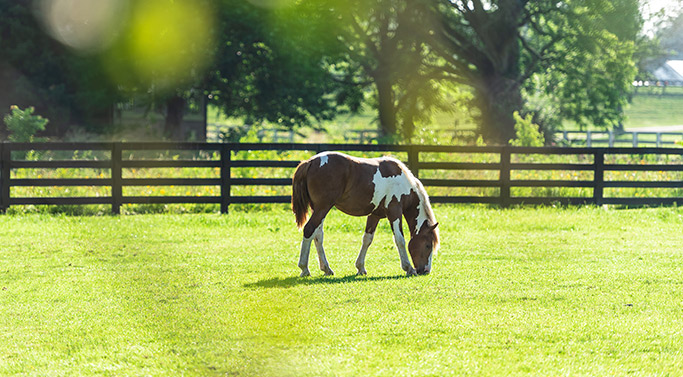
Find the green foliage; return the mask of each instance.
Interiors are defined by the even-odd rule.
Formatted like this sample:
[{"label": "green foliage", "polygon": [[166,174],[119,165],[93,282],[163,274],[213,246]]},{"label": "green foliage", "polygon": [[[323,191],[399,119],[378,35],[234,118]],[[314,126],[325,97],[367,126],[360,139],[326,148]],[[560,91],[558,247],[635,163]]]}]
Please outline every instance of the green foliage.
[{"label": "green foliage", "polygon": [[514,125],[516,138],[510,141],[510,145],[524,147],[540,147],[544,145],[544,137],[538,124],[533,123],[533,118],[532,114],[527,114],[523,119],[518,112],[514,112],[515,126]]},{"label": "green foliage", "polygon": [[3,120],[10,134],[7,140],[14,142],[34,142],[47,140],[43,138],[38,138],[34,135],[40,131],[44,131],[48,121],[39,115],[33,115],[35,109],[33,107],[29,107],[22,111],[18,106],[10,106],[11,113],[6,115]]},{"label": "green foliage", "polygon": [[[541,23],[550,31],[549,35],[535,36],[534,45],[538,49],[548,45],[547,52],[549,59],[536,63],[538,69],[534,71],[534,77],[524,84],[531,98],[535,97],[529,110],[541,115],[539,122],[547,133],[557,130],[563,121],[571,121],[584,130],[590,126],[600,129],[619,127],[623,121],[623,110],[627,103],[632,83],[637,71],[635,61],[637,36],[642,24],[638,1],[634,0],[601,1],[578,1],[569,3],[567,12],[550,13],[548,18]],[[527,58],[529,66],[534,63],[534,58]]]},{"label": "green foliage", "polygon": [[453,109],[478,107],[483,136],[505,143],[513,136],[514,111],[534,112],[544,132],[559,128],[563,121],[606,128],[618,125],[635,69],[633,55],[643,52],[636,39],[641,23],[637,0],[504,1],[470,2],[408,0],[336,1],[195,1],[191,7],[168,0],[130,0],[130,19],[122,13],[114,41],[95,50],[77,51],[47,35],[29,1],[0,0],[0,33],[3,37],[0,61],[3,89],[21,107],[32,104],[52,121],[51,126],[74,124],[96,131],[108,121],[112,104],[125,97],[147,96],[152,104],[169,105],[168,96],[189,99],[192,91],[208,97],[229,117],[239,117],[249,124],[267,121],[286,129],[317,125],[340,114],[360,111],[364,104],[374,106],[385,134],[402,134],[402,139],[422,138],[437,112],[461,112]]},{"label": "green foliage", "polygon": [[220,142],[235,143],[240,142],[242,138],[246,136],[249,131],[247,127],[243,126],[231,126],[219,132],[218,138]]},{"label": "green foliage", "polygon": [[[513,111],[521,111],[524,103],[521,90],[536,96],[538,82],[542,83],[542,91],[549,99],[537,98],[527,110],[539,114],[539,123],[550,130],[555,129],[562,120],[570,120],[583,125],[591,123],[600,128],[608,128],[621,123],[623,109],[636,69],[633,61],[635,39],[642,23],[637,0],[595,0],[591,1],[581,0],[561,2],[550,0],[522,2],[516,1],[495,1],[495,7],[486,7],[482,1],[456,2],[442,0],[438,9],[446,27],[433,31],[438,36],[432,43],[443,60],[444,72],[452,79],[472,86],[477,98],[476,106],[481,109],[481,133],[494,141],[505,143],[513,136],[514,119]],[[544,114],[537,107],[545,103],[555,107]]]},{"label": "green foliage", "polygon": [[679,59],[683,58],[683,12],[679,11],[678,15],[672,12],[671,19],[664,21],[665,25],[657,33],[661,42],[661,46],[670,58],[675,59]]},{"label": "green foliage", "polygon": [[49,128],[58,128],[67,124],[75,124],[93,131],[101,131],[104,125],[109,126],[108,115],[114,102],[120,98],[118,90],[108,78],[98,56],[77,53],[53,39],[44,32],[45,28],[39,22],[40,17],[36,11],[37,6],[28,1],[0,0],[0,33],[1,37],[0,60],[0,114],[4,114],[10,105],[16,104],[23,108],[32,105],[42,114],[51,120]]},{"label": "green foliage", "polygon": [[216,34],[220,39],[215,52],[215,63],[206,78],[206,88],[211,95],[213,104],[220,107],[226,116],[244,118],[247,125],[267,121],[285,129],[294,129],[334,118],[342,109],[338,106],[350,100],[352,109],[358,109],[358,94],[334,78],[331,67],[337,61],[339,52],[335,48],[336,37],[328,32],[328,26],[318,17],[301,17],[307,12],[303,5],[294,3],[272,8],[268,7],[266,2],[249,2],[232,0],[218,3],[218,23]]},{"label": "green foliage", "polygon": [[[31,103],[52,120],[51,126],[77,125],[91,131],[102,131],[101,122],[110,123],[112,104],[125,98],[154,104],[154,109],[170,105],[169,98],[176,96],[188,101],[193,91],[210,96],[214,105],[220,106],[226,115],[244,118],[248,124],[267,120],[289,129],[331,119],[341,110],[338,103],[347,104],[350,109],[358,109],[362,92],[342,84],[332,77],[331,65],[339,59],[340,53],[328,48],[337,36],[326,31],[324,22],[313,18],[301,17],[295,4],[270,8],[268,2],[232,0],[222,1],[196,1],[189,5],[185,2],[129,0],[130,13],[121,13],[120,28],[111,43],[96,50],[81,51],[62,44],[45,33],[38,10],[27,1],[0,0],[0,33],[3,47],[0,51],[0,70],[2,89],[21,106]],[[4,94],[0,99],[0,106],[4,106]]]},{"label": "green foliage", "polygon": [[[329,0],[309,3],[306,7],[311,13],[310,19],[321,20],[327,25],[327,33],[336,37],[332,44],[339,55],[330,66],[336,80],[346,84],[341,94],[351,109],[358,108],[361,99],[377,112],[376,122],[380,133],[388,140],[395,142],[409,140],[414,136],[422,137],[420,126],[431,126],[434,113],[440,110],[453,111],[453,104],[449,97],[454,92],[453,83],[439,82],[440,75],[432,68],[436,58],[429,51],[423,34],[426,30],[424,20],[429,17],[422,1],[398,0],[344,1]],[[353,92],[347,95],[346,90]]]}]

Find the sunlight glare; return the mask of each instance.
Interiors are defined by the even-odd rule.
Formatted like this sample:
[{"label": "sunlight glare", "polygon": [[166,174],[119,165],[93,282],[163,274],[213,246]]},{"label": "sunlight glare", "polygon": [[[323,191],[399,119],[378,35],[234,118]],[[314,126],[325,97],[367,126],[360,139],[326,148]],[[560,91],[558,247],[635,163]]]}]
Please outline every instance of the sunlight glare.
[{"label": "sunlight glare", "polygon": [[144,81],[156,81],[161,80],[171,85],[188,80],[195,71],[201,70],[208,66],[210,62],[212,48],[214,44],[213,31],[213,18],[210,11],[204,2],[175,1],[163,0],[153,0],[140,3],[133,11],[126,45],[128,55],[136,62],[135,68],[139,77]]},{"label": "sunlight glare", "polygon": [[70,47],[82,52],[89,52],[100,51],[106,48],[114,41],[125,22],[125,16],[128,5],[128,0],[41,0],[38,4],[37,10],[38,17],[42,22],[47,31],[53,38]]}]

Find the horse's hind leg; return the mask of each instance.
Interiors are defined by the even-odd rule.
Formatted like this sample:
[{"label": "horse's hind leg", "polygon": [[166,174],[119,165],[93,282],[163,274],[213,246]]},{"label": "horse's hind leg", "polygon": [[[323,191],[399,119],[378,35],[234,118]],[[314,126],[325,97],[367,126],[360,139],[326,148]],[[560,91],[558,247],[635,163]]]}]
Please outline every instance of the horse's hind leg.
[{"label": "horse's hind leg", "polygon": [[380,219],[378,216],[371,215],[367,218],[365,230],[363,237],[362,245],[357,259],[355,265],[358,271],[357,274],[360,275],[366,275],[365,262],[366,254],[369,247],[372,242],[377,225]]},{"label": "horse's hind leg", "polygon": [[[310,276],[310,272],[308,268],[308,264],[311,244],[315,240],[321,267],[326,274],[333,274],[325,257],[324,250],[322,249],[323,233],[323,222],[325,217],[331,208],[329,208],[323,211],[314,211],[303,229],[303,239],[301,245],[300,257],[298,265],[301,270],[300,277]],[[323,260],[326,267],[327,267],[327,270],[323,269]]]},{"label": "horse's hind leg", "polygon": [[315,232],[313,237],[318,254],[319,264],[320,269],[327,275],[334,275],[334,273],[330,267],[325,254],[323,246],[323,242],[324,234],[323,227],[324,219],[323,219]]}]

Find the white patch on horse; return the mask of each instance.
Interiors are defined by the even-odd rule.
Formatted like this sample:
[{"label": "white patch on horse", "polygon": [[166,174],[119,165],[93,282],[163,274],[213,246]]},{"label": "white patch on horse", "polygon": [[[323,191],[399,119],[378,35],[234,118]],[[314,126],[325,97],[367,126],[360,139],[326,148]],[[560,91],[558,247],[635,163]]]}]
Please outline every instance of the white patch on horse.
[{"label": "white patch on horse", "polygon": [[328,163],[329,155],[333,152],[323,152],[314,156],[313,159],[318,158],[319,158],[320,162],[320,167],[321,167]]},{"label": "white patch on horse", "polygon": [[334,152],[322,152],[318,154],[317,154],[310,159],[313,160],[317,158],[318,158],[320,162],[320,167],[321,167],[327,164],[329,160],[329,156],[330,154],[334,154]]},{"label": "white patch on horse", "polygon": [[371,203],[372,203],[376,209],[384,198],[386,206],[394,198],[400,200],[402,195],[409,195],[413,188],[412,179],[402,172],[401,174],[395,176],[383,177],[379,169],[379,167],[373,177],[374,191]]},{"label": "white patch on horse", "polygon": [[419,180],[414,177],[411,172],[406,169],[400,161],[387,158],[383,160],[391,160],[396,162],[401,168],[401,174],[394,176],[382,177],[379,167],[373,177],[374,190],[372,203],[376,209],[384,198],[386,206],[393,198],[400,200],[402,195],[410,195],[411,190],[415,192],[420,200],[417,206],[418,214],[416,220],[417,228],[414,232],[419,232],[423,225],[428,219],[433,218],[428,212],[429,203],[424,188]]}]

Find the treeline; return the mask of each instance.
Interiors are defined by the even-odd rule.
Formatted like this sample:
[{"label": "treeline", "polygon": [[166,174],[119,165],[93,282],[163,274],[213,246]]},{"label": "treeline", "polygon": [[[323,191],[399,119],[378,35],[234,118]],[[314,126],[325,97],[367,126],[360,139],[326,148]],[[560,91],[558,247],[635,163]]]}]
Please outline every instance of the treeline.
[{"label": "treeline", "polygon": [[457,114],[463,110],[476,119],[479,133],[490,143],[507,143],[514,135],[515,111],[530,117],[547,133],[557,130],[564,121],[610,128],[620,123],[640,57],[647,46],[640,33],[643,23],[638,0],[461,0],[330,0],[308,1],[284,0],[103,0],[95,2],[84,0],[0,0],[0,114],[8,113],[11,105],[32,106],[61,134],[73,123],[94,132],[104,132],[111,124],[113,104],[140,98],[149,109],[164,108],[167,135],[180,124],[187,101],[198,92],[228,116],[244,118],[247,123],[270,121],[289,129],[309,125],[369,106],[376,109],[378,129],[388,138],[409,139],[418,126],[430,123],[435,112]]}]

